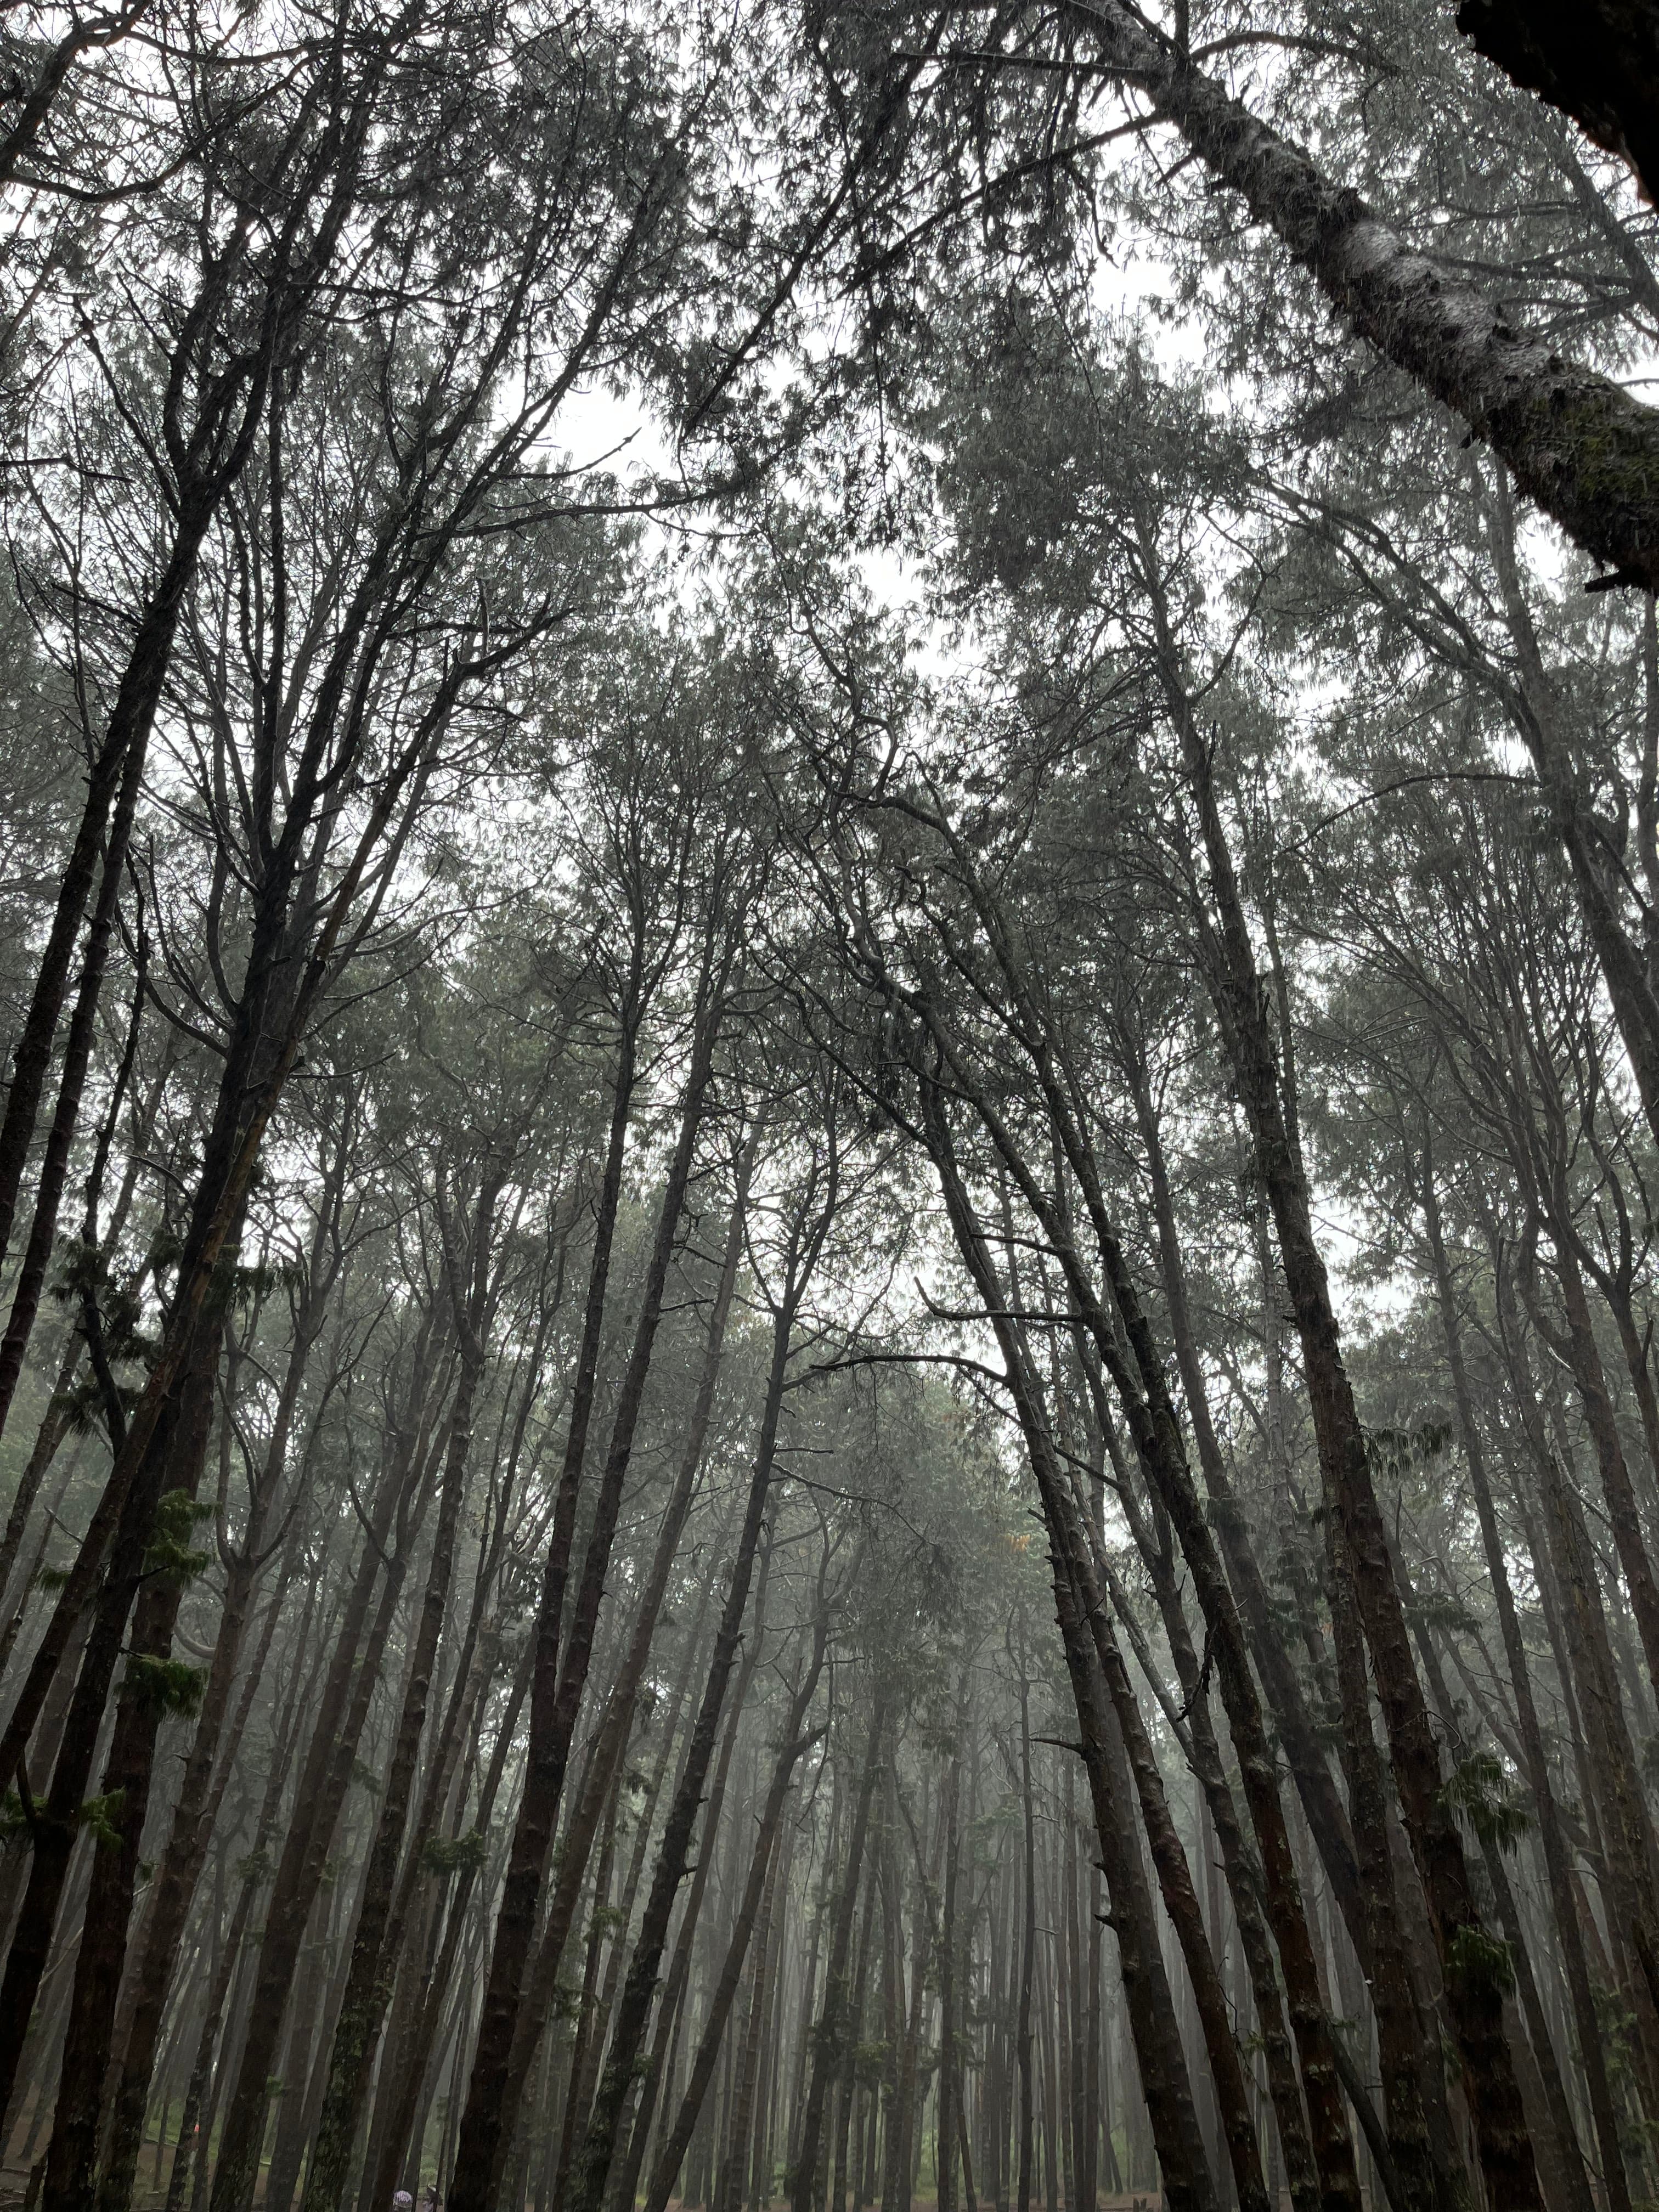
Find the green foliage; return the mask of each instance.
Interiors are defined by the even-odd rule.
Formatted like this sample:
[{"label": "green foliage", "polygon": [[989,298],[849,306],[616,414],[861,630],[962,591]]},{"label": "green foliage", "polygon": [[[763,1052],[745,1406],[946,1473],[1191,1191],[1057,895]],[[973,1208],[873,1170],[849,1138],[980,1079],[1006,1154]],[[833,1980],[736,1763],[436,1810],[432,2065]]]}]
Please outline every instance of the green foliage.
[{"label": "green foliage", "polygon": [[13,1785],[0,1800],[0,1851],[10,1848],[27,1848],[32,1838],[34,1826],[46,1814],[47,1808],[46,1798],[32,1796],[32,1812],[26,1813],[19,1790]]},{"label": "green foliage", "polygon": [[1500,1759],[1490,1751],[1476,1751],[1460,1762],[1441,1789],[1442,1802],[1470,1828],[1479,1840],[1504,1852],[1512,1852],[1530,1825],[1529,1815],[1512,1797],[1506,1772]]},{"label": "green foliage", "polygon": [[456,1838],[429,1837],[422,1850],[422,1865],[428,1871],[444,1879],[463,1870],[476,1869],[483,1865],[488,1851],[488,1837],[483,1832],[475,1829]]},{"label": "green foliage", "polygon": [[212,1518],[212,1507],[198,1503],[186,1490],[174,1488],[164,1493],[157,1502],[143,1563],[146,1575],[186,1583],[205,1571],[212,1554],[192,1546],[190,1540],[198,1523]]},{"label": "green foliage", "polygon": [[77,1811],[78,1823],[88,1831],[99,1847],[116,1847],[122,1840],[120,1830],[116,1824],[125,1807],[125,1791],[118,1790],[84,1801]]},{"label": "green foliage", "polygon": [[176,1660],[137,1654],[129,1656],[125,1674],[125,1686],[132,1689],[149,1709],[162,1713],[185,1716],[193,1715],[199,1708],[206,1679],[205,1669]]},{"label": "green foliage", "polygon": [[1508,1942],[1490,1936],[1472,1923],[1459,1929],[1446,1949],[1446,1973],[1448,1981],[1473,1994],[1480,1993],[1502,2000],[1511,1993],[1514,1984],[1514,1963]]}]

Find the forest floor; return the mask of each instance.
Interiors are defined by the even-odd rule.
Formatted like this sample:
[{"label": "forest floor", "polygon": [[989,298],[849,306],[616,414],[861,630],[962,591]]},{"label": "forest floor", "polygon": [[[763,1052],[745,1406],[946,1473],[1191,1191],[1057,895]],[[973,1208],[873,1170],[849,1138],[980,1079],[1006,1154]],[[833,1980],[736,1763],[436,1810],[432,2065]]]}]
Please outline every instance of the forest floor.
[{"label": "forest floor", "polygon": [[[154,2145],[147,2145],[144,2162],[148,2170],[134,2196],[136,2212],[157,2212],[165,2203],[170,2157],[164,2152],[161,2175],[157,2176],[154,2164]],[[1162,2212],[1163,2198],[1158,2192],[1139,2191],[1100,2195],[1096,2212]],[[12,2212],[27,2202],[28,2172],[17,2165],[0,2165],[0,2212]],[[936,2198],[918,2196],[911,2199],[909,2212],[937,2212]],[[687,2206],[673,2199],[669,2212],[701,2212],[701,2208]],[[260,2190],[256,2195],[256,2206],[263,2202],[263,2177]],[[1062,2204],[1059,2212],[1069,2212]]]}]

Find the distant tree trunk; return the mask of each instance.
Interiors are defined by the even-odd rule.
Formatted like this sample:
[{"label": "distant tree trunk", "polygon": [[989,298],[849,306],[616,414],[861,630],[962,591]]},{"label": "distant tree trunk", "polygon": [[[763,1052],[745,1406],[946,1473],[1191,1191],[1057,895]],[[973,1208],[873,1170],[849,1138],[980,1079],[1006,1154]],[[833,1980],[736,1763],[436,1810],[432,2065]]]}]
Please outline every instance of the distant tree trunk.
[{"label": "distant tree trunk", "polygon": [[[738,1157],[732,1212],[711,1306],[701,1373],[672,1488],[665,1507],[650,1569],[636,1607],[629,1645],[611,1687],[595,1748],[561,1848],[559,1869],[534,1965],[527,1979],[508,2074],[508,2096],[516,2102],[530,2055],[544,2032],[584,1871],[616,1763],[620,1759],[699,1473],[702,1469],[733,1295],[743,1251],[749,1189],[760,1131],[756,1127]],[[700,1609],[713,1586],[712,1577],[704,1587]]]},{"label": "distant tree trunk", "polygon": [[[1182,1689],[1186,1715],[1173,1710],[1167,1717],[1200,1784],[1220,1844],[1249,1979],[1293,2212],[1312,2212],[1323,2203],[1303,2107],[1294,2047],[1285,2020],[1273,1942],[1261,1900],[1261,1869],[1249,1854],[1216,1739],[1200,1662],[1193,1649],[1176,1587],[1175,1555],[1149,1545],[1143,1547]],[[1096,1568],[1127,1628],[1134,1618],[1117,1588],[1103,1547],[1096,1549]],[[1079,1497],[1079,1511],[1093,1539],[1099,1532]],[[1143,1673],[1155,1681],[1149,1652],[1142,1655]]]},{"label": "distant tree trunk", "polygon": [[1032,2012],[1036,1938],[1035,1812],[1030,1721],[1030,1690],[1023,1615],[1018,1691],[1020,1717],[1020,1795],[1023,1817],[1022,1928],[1016,2038],[1018,2087],[1018,2212],[1030,2212],[1034,2168],[1034,2086]]},{"label": "distant tree trunk", "polygon": [[577,1382],[537,1624],[526,1772],[491,1949],[491,1962],[459,2138],[450,2212],[487,2212],[504,2151],[513,2140],[518,2113],[507,2097],[507,2076],[541,1891],[619,1509],[661,1310],[673,1244],[702,1121],[729,962],[710,944],[706,958],[696,1036],[676,1146],[665,1184],[628,1367],[623,1376],[583,1571],[562,1651],[560,1635],[567,1571],[603,1323],[608,1249],[617,1205],[633,1082],[631,1037],[618,1079],[601,1207],[604,1231],[597,1242]]},{"label": "distant tree trunk", "polygon": [[[195,2171],[198,2199],[203,2194],[207,2168],[207,2130],[204,2124],[215,2057],[253,1908],[267,1869],[264,1859],[301,1733],[300,1717],[310,1701],[305,1693],[315,1687],[314,1674],[297,1669],[289,1710],[277,1724],[263,1798],[252,1830],[253,1850],[244,1863],[238,1897],[210,1984],[208,1997],[196,2034],[165,2212],[184,2212],[185,2186]],[[303,1652],[313,1624],[318,1590],[314,1582],[308,1589],[299,1626],[298,1649]],[[107,2185],[118,2191],[112,2212],[126,2212],[132,2194],[130,2182],[120,2197],[113,2167]]]},{"label": "distant tree trunk", "polygon": [[[304,1933],[325,1868],[395,1615],[416,1529],[427,1500],[425,1476],[440,1437],[428,1438],[424,1428],[394,1456],[376,1504],[380,1527],[364,1549],[298,1791],[295,1812],[272,1886],[255,1972],[248,2029],[232,2083],[213,2180],[211,2212],[246,2212],[252,2199],[265,2124],[268,2093]],[[385,1543],[395,1515],[398,1526],[372,1624],[362,1638]],[[417,1374],[416,1390],[429,1379]]]},{"label": "distant tree trunk", "polygon": [[[419,2175],[407,2173],[409,2160],[420,2154],[418,2122],[423,2088],[442,2045],[441,2032],[461,1969],[462,1951],[475,1918],[470,1910],[479,1871],[478,1863],[470,1860],[453,1878],[440,1941],[436,1942],[416,1999],[405,2072],[395,2086],[381,2130],[383,2154],[372,2174],[366,2169],[361,2204],[375,2207],[389,2203],[395,2188]],[[520,1713],[529,1687],[535,1647],[532,1640],[526,1646],[508,1695],[478,1797],[472,1832],[480,1839],[486,1835],[506,1767]]]},{"label": "distant tree trunk", "polygon": [[792,1698],[725,1956],[709,1996],[702,2029],[678,2111],[664,2136],[645,2197],[645,2212],[665,2212],[711,2084],[752,1939],[756,1957],[756,1978],[750,2027],[736,2075],[727,2131],[728,2155],[712,2200],[713,2212],[734,2212],[740,2201],[744,2178],[732,2171],[732,2148],[746,2143],[752,2122],[753,2094],[758,2057],[758,2027],[779,1863],[778,1838],[796,1764],[823,1731],[800,1735],[820,1678],[826,1644],[827,1617],[821,1614],[813,1653]]},{"label": "distant tree trunk", "polygon": [[[1262,1862],[1265,1904],[1279,1948],[1321,2185],[1332,2201],[1357,2205],[1358,2184],[1346,2113],[1334,2070],[1330,2027],[1320,1997],[1313,1951],[1248,1648],[1212,1530],[1191,1477],[1166,1376],[1105,1202],[1098,1168],[1060,1063],[1040,1029],[1032,1061],[1048,1104],[1054,1139],[1076,1177],[1133,1370],[1127,1366],[1117,1329],[1085,1269],[1068,1218],[1037,1181],[995,1104],[951,1051],[949,1041],[935,1024],[933,1036],[956,1083],[972,1101],[1005,1166],[1044,1231],[1101,1363],[1110,1374],[1143,1465],[1179,1538],[1213,1647],[1218,1685],[1239,1754],[1242,1778]],[[1024,977],[1011,965],[1006,971],[1024,1014],[1030,1013]],[[1091,1633],[1108,1634],[1105,1614],[1091,1607],[1085,1614]],[[1066,1485],[1060,1509],[1073,1511]]]},{"label": "distant tree trunk", "polygon": [[1642,1533],[1640,1515],[1620,1433],[1617,1417],[1601,1362],[1581,1272],[1571,1247],[1563,1241],[1558,1243],[1556,1272],[1567,1325],[1565,1344],[1558,1339],[1552,1348],[1569,1361],[1594,1446],[1615,1547],[1627,1585],[1651,1688],[1659,1693],[1659,1590]]},{"label": "distant tree trunk", "polygon": [[436,1755],[414,1820],[406,1878],[397,1881],[438,1650],[447,1609],[472,1434],[474,1401],[483,1373],[492,1288],[491,1243],[501,1175],[495,1169],[483,1176],[465,1253],[465,1279],[460,1279],[461,1255],[448,1255],[459,1358],[449,1419],[435,1531],[395,1739],[381,1794],[380,1814],[366,1869],[343,1998],[334,2031],[317,2137],[306,2181],[305,2212],[335,2212],[344,2197],[421,1853],[439,1811],[434,1799],[443,1770]]},{"label": "distant tree trunk", "polygon": [[826,1964],[823,2003],[812,2033],[812,2062],[796,2159],[792,2212],[822,2212],[820,2180],[822,2130],[830,2086],[842,2062],[848,1998],[848,1966],[863,1856],[886,1724],[885,1702],[877,1688],[863,1764],[856,1792],[846,1861],[837,1896]]},{"label": "distant tree trunk", "polygon": [[[957,1702],[956,1724],[945,1778],[944,1840],[944,1896],[937,1950],[939,1998],[939,2040],[935,2197],[937,2212],[957,2212],[956,2162],[957,2006],[956,1947],[961,1832],[962,1737],[965,1726],[968,1679],[965,1668]],[[843,2076],[851,2078],[845,2052],[842,2060]],[[830,2208],[830,2212],[843,2212],[839,2201]]]},{"label": "distant tree trunk", "polygon": [[[726,1691],[737,1656],[773,1475],[796,1315],[833,1217],[836,1181],[831,1166],[824,1203],[815,1218],[805,1211],[792,1229],[785,1285],[775,1308],[770,1367],[744,1516],[687,1758],[669,1809],[651,1887],[618,2006],[607,2066],[590,2118],[571,2196],[571,2212],[600,2212],[623,2111],[635,2078],[675,1899],[685,1875],[692,1834],[714,1755]],[[642,2154],[651,2103],[659,2086],[653,2075],[643,2084],[644,2106],[635,2126]],[[704,1857],[714,1847],[715,1808],[711,1806],[704,1835]],[[625,2177],[627,2204],[633,2203],[635,2176]]]},{"label": "distant tree trunk", "polygon": [[[733,1936],[747,1924],[753,1928],[749,2006],[743,2037],[737,2057],[727,2123],[725,2158],[710,2200],[711,2212],[741,2212],[749,2200],[750,2154],[757,2122],[757,2094],[762,2069],[762,2049],[774,1956],[773,1936],[777,1917],[779,1893],[788,1856],[787,1844],[774,1831],[757,1917],[740,1915]],[[647,2212],[664,2212],[684,2162],[684,2147],[678,2142],[693,2092],[689,2081],[679,2116],[665,2138],[647,2194]],[[702,2047],[693,2063],[691,2082],[696,2081]],[[702,2106],[690,2115],[693,2124]]]}]

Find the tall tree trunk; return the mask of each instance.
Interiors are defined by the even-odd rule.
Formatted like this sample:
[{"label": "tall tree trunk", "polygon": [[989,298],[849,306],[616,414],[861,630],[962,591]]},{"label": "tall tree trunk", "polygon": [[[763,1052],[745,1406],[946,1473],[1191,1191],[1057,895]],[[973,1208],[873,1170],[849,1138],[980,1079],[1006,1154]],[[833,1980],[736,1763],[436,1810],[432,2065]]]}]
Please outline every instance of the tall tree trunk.
[{"label": "tall tree trunk", "polygon": [[1571,1860],[1550,1778],[1547,1747],[1534,1700],[1531,1677],[1463,1355],[1455,1289],[1446,1246],[1431,1150],[1425,1139],[1422,1156],[1421,1202],[1461,1443],[1473,1492],[1524,1755],[1528,1784],[1535,1814],[1588,2095],[1600,2150],[1601,2178],[1610,2212],[1630,2212],[1630,2195],[1601,2038],[1571,1883]]},{"label": "tall tree trunk", "polygon": [[[82,1914],[73,1994],[60,2067],[58,2100],[41,2201],[45,2212],[82,2212],[93,2198],[100,2120],[160,1726],[173,1701],[168,1670],[185,1577],[156,1563],[137,1605],[130,1652],[100,1793],[114,1837],[94,1848],[91,1883]],[[207,1451],[216,1370],[217,1330],[214,1331],[192,1375],[190,1390],[182,1401],[169,1454],[170,1500],[193,1504]],[[188,1543],[182,1527],[172,1535],[174,1547]]]},{"label": "tall tree trunk", "polygon": [[[134,1482],[127,1495],[67,1713],[44,1813],[30,1819],[32,1852],[29,1879],[0,1982],[0,2114],[10,2106],[25,2033],[47,1958],[125,1632],[157,1531],[155,1516],[177,1446],[185,1486],[193,1498],[194,1484],[185,1471],[191,1463],[193,1417],[209,1408],[217,1343],[217,1324],[204,1321],[186,1382],[164,1423],[154,1431],[142,1479]],[[125,1700],[125,1721],[121,1737],[122,1785],[148,1790],[143,1741],[161,1716],[135,1698]],[[100,1917],[120,1912],[123,1881],[118,1867],[106,1860],[98,1886]],[[19,1749],[20,1796],[26,1808],[33,1804]],[[82,2006],[102,2005],[102,1996],[88,1984]],[[149,1614],[146,1632],[160,1635],[160,1615]],[[107,2053],[107,2034],[97,2063],[100,2069]]]},{"label": "tall tree trunk", "polygon": [[[625,1478],[652,1356],[677,1230],[703,1111],[725,986],[725,968],[711,947],[702,981],[702,995],[677,1142],[665,1186],[629,1363],[623,1381],[582,1575],[562,1653],[559,1630],[605,1304],[605,1270],[596,1250],[570,1430],[537,1621],[526,1772],[491,1948],[491,1962],[459,2138],[450,2212],[486,2212],[503,2146],[511,2142],[518,2116],[505,2093],[527,1964],[533,1955],[535,1921]],[[632,1083],[632,1039],[618,1084],[601,1214],[610,1216],[599,1242],[607,1250],[617,1208]]]},{"label": "tall tree trunk", "polygon": [[434,1753],[409,1841],[409,1869],[401,1885],[397,1880],[440,1640],[447,1615],[472,1432],[474,1403],[484,1369],[488,1321],[492,1298],[491,1243],[501,1188],[499,1170],[483,1176],[468,1242],[465,1287],[459,1277],[459,1255],[449,1255],[459,1358],[434,1542],[393,1747],[381,1794],[380,1818],[369,1853],[342,2006],[334,2030],[317,2137],[306,2181],[305,2212],[334,2212],[343,2199],[422,1850],[437,1817],[443,1762]]},{"label": "tall tree trunk", "polygon": [[1492,1970],[1492,1939],[1482,1929],[1460,1836],[1442,1794],[1438,1751],[1413,1656],[1322,1256],[1313,1232],[1309,1192],[1298,1152],[1286,1125],[1267,1013],[1213,788],[1210,758],[1182,680],[1166,621],[1159,623],[1165,698],[1178,727],[1200,823],[1219,929],[1206,922],[1206,949],[1220,1023],[1253,1136],[1256,1163],[1267,1192],[1299,1334],[1328,1510],[1341,1516],[1403,1814],[1434,1922],[1486,2186],[1496,2202],[1527,2212],[1540,2204],[1535,2168],[1503,2022],[1500,1978]]},{"label": "tall tree trunk", "polygon": [[1321,1860],[1357,1948],[1364,1956],[1365,1918],[1351,1829],[1280,1630],[1212,1418],[1207,1385],[1192,1326],[1185,1267],[1162,1140],[1137,1040],[1126,1053],[1151,1185],[1162,1279],[1177,1366],[1209,1502],[1209,1515],[1225,1555],[1229,1576],[1249,1635],[1251,1656],[1261,1677]]},{"label": "tall tree trunk", "polygon": [[[752,1938],[757,1962],[751,2027],[738,2071],[727,2131],[728,2147],[745,2144],[751,2123],[754,2082],[758,2054],[758,2023],[779,1858],[779,1832],[796,1765],[824,1730],[800,1735],[820,1678],[827,1641],[827,1615],[820,1613],[811,1657],[791,1699],[739,1901],[720,1972],[709,1995],[702,2032],[677,2112],[662,2141],[645,2197],[645,2212],[665,2212],[714,2076]],[[726,2168],[714,2193],[714,2212],[733,2212],[741,2201],[742,2177],[732,2172],[729,2148]]]},{"label": "tall tree trunk", "polygon": [[[118,2031],[114,2047],[122,2052],[112,2095],[109,2138],[98,2191],[98,2212],[128,2212],[136,2184],[137,2162],[169,1986],[173,1980],[190,1904],[206,1859],[221,1804],[270,1653],[289,1577],[285,1561],[229,1728],[222,1729],[213,1720],[210,1702],[216,1698],[220,1684],[210,1677],[168,1844],[153,1887],[151,1907],[129,2008],[128,2032],[124,2042]],[[251,1584],[252,1554],[246,1545],[235,1564],[213,1666],[216,1676],[227,1628],[240,1645],[237,1587],[245,1576]],[[225,1747],[214,1771],[212,1762],[222,1734]]]},{"label": "tall tree trunk", "polygon": [[1069,1498],[1053,1458],[1036,1384],[959,1173],[939,1094],[930,1085],[924,1093],[929,1140],[959,1249],[993,1321],[1048,1527],[1057,1613],[1079,1722],[1125,1992],[1170,2212],[1214,2212],[1218,2199],[1206,2160],[1143,1869],[1127,1820],[1128,1771],[1089,1623],[1101,1603],[1090,1561],[1075,1543]]},{"label": "tall tree trunk", "polygon": [[[571,2195],[571,2212],[600,2212],[623,2109],[636,2075],[674,1902],[685,1874],[695,1824],[713,1760],[726,1690],[736,1660],[773,1474],[796,1314],[832,1218],[836,1185],[831,1173],[828,1205],[812,1219],[803,1214],[792,1233],[786,1284],[775,1316],[771,1363],[744,1520],[689,1753],[669,1810],[651,1887],[618,2007],[607,2065],[589,2121]],[[659,2084],[647,2079],[642,2094],[647,2104],[636,2124],[642,2151],[649,2106]],[[714,1841],[712,1808],[704,1838],[705,1857]],[[630,2175],[626,2197],[631,2208],[634,2191]]]},{"label": "tall tree trunk", "polygon": [[528,1975],[508,2075],[507,2098],[516,2102],[531,2053],[544,2032],[588,1856],[617,1763],[620,1760],[706,1447],[730,1313],[743,1251],[749,1191],[760,1133],[757,1124],[738,1157],[733,1202],[710,1313],[698,1384],[673,1486],[664,1511],[650,1569],[636,1608],[629,1648],[612,1686],[593,1753],[584,1778],[580,1799],[562,1844],[558,1873],[532,1972]]},{"label": "tall tree trunk", "polygon": [[1020,1721],[1020,1796],[1022,1808],[1024,1853],[1021,1885],[1023,1913],[1018,2007],[1015,2034],[1018,2081],[1018,2212],[1030,2212],[1033,2185],[1034,2156],[1034,2085],[1032,2013],[1036,1939],[1035,1813],[1030,1720],[1030,1686],[1023,1615],[1020,1621],[1021,1650],[1018,1687]]},{"label": "tall tree trunk", "polygon": [[813,2060],[802,2121],[792,2198],[793,2212],[822,2212],[820,2180],[822,2132],[830,2086],[842,2061],[842,2040],[846,2032],[849,1955],[863,1856],[886,1723],[885,1702],[878,1692],[874,1703],[863,1764],[855,1795],[846,1863],[839,1888],[826,1963],[823,2002],[812,2032]]},{"label": "tall tree trunk", "polygon": [[[428,1446],[424,1427],[413,1443],[395,1457],[384,1484],[384,1521],[363,1555],[297,1795],[295,1809],[274,1880],[256,1967],[247,2033],[231,2085],[213,2183],[211,2212],[247,2212],[255,2188],[269,2089],[304,1932],[324,1875],[386,1650],[426,1495],[425,1475],[436,1438]],[[388,1554],[380,1600],[360,1653],[356,1650],[394,1513],[398,1523],[398,1540]],[[358,1657],[355,1679],[349,1673],[354,1653]]]}]

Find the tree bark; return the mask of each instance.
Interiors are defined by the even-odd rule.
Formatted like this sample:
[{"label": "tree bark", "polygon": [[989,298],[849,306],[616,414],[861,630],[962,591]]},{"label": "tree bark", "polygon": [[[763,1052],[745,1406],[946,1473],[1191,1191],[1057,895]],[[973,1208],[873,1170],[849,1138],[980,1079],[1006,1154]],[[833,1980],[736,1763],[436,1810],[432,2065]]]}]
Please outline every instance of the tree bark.
[{"label": "tree bark", "polygon": [[1547,340],[1515,328],[1497,303],[1415,251],[1354,191],[1330,180],[1304,151],[1253,114],[1123,0],[1071,0],[1066,12],[1103,66],[1139,92],[1155,114],[1171,125],[1212,177],[1243,198],[1253,219],[1270,228],[1349,327],[1464,421],[1506,463],[1525,490],[1574,540],[1619,576],[1651,590],[1659,586],[1659,416],[1601,375],[1564,360]]}]

